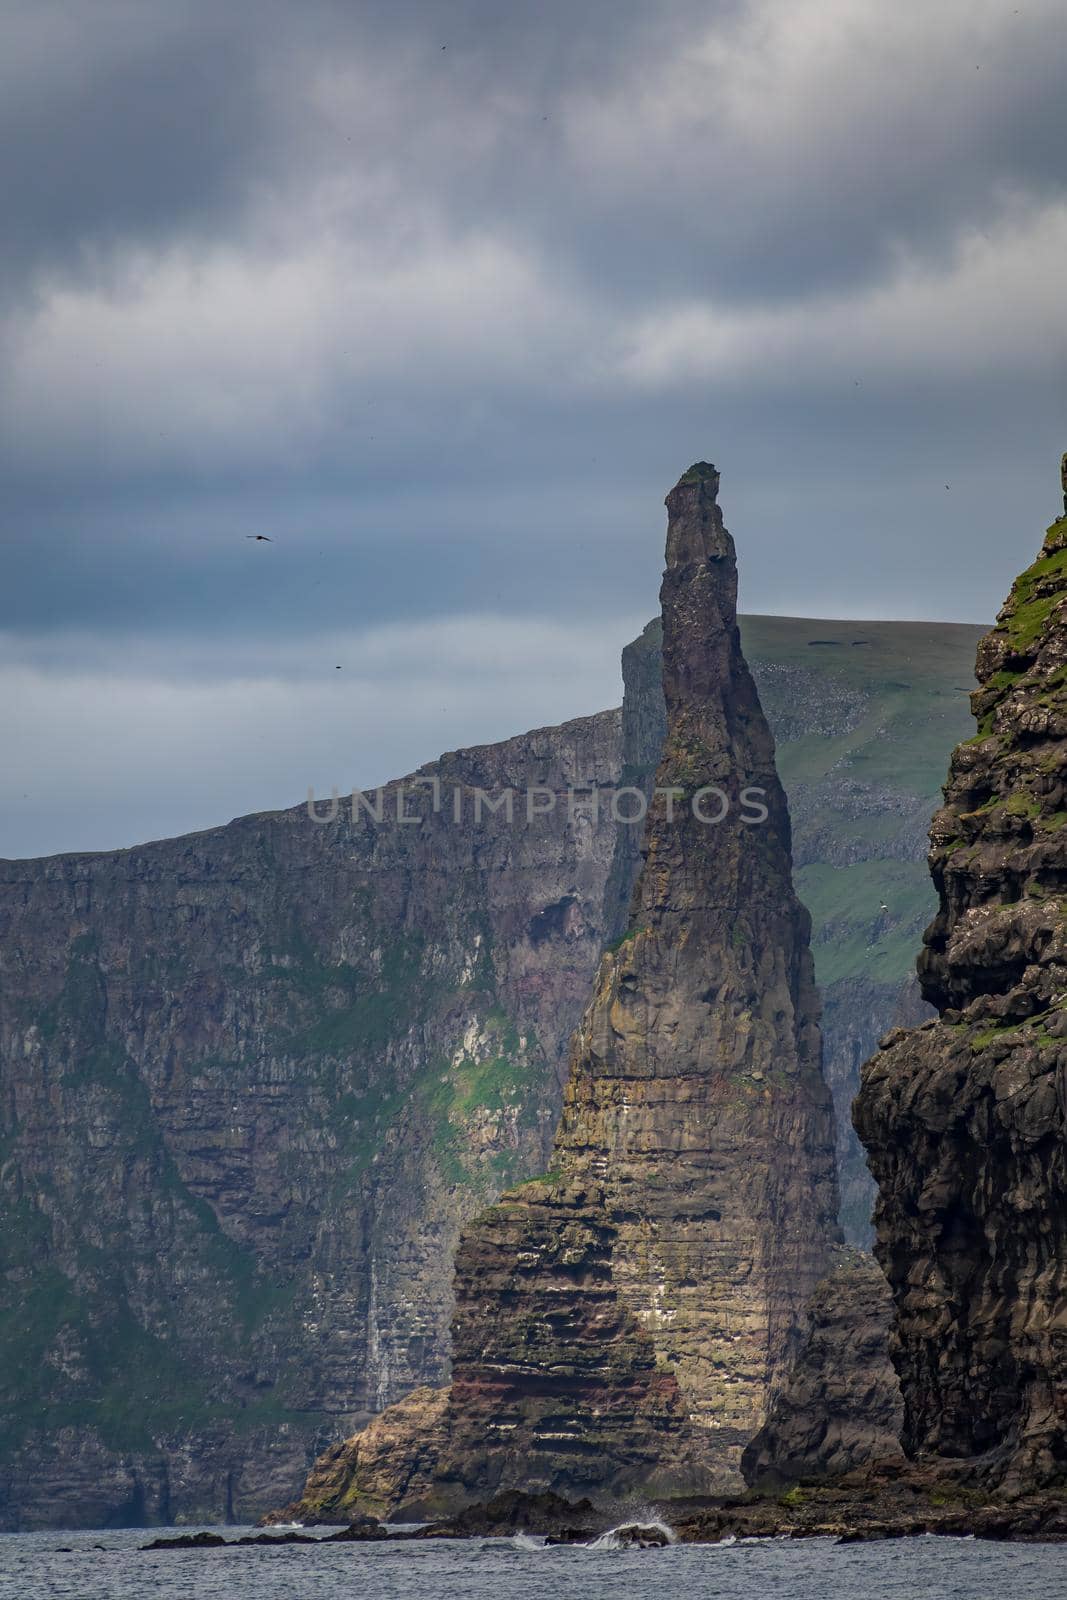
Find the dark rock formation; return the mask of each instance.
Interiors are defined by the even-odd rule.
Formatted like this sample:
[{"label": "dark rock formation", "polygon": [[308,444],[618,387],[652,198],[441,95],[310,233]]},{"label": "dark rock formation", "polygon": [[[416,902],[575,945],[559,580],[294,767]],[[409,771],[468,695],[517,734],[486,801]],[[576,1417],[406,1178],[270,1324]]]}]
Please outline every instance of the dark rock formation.
[{"label": "dark rock formation", "polygon": [[944,803],[931,828],[930,866],[941,904],[918,964],[922,991],[939,1016],[919,1029],[890,1035],[865,1072],[854,1116],[879,1187],[876,1250],[893,1288],[898,1323],[894,1351],[905,1403],[904,1444],[911,1455],[977,1460],[988,1477],[1010,1491],[1055,1482],[1067,1475],[1067,812],[1067,518],[1051,526],[1038,560],[1019,578],[978,654],[979,688],[971,698],[979,733],[954,751]]},{"label": "dark rock formation", "polygon": [[420,1530],[420,1537],[447,1537],[451,1538],[509,1536],[519,1531],[551,1536],[554,1542],[570,1543],[589,1538],[604,1526],[604,1517],[587,1497],[573,1503],[551,1492],[533,1493],[511,1490],[497,1494],[489,1501],[466,1506],[453,1517]]},{"label": "dark rock formation", "polygon": [[[788,796],[793,838],[794,882],[813,919],[812,945],[821,996],[824,1071],[834,1096],[838,1122],[838,1169],[842,1225],[849,1243],[870,1246],[874,1186],[850,1117],[861,1068],[890,1027],[915,1025],[931,1014],[914,981],[914,953],[936,904],[926,863],[928,820],[940,802],[944,763],[954,743],[970,732],[966,697],[981,629],[970,625],[819,621],[754,616],[741,619],[742,645],[775,739],[778,770]],[[666,725],[659,674],[662,626],[658,618],[623,652],[626,771],[649,789]],[[640,840],[631,829],[620,837],[621,876],[632,882]]]},{"label": "dark rock formation", "polygon": [[[467,1230],[457,1252],[452,1384],[447,1403],[445,1445],[414,1506],[421,1512],[500,1487],[652,1494],[728,1482],[794,1356],[809,1294],[825,1270],[837,1234],[831,1098],[821,1073],[817,999],[808,944],[809,919],[792,890],[789,823],[770,736],[738,639],[734,550],[716,501],[718,474],[701,464],[670,493],[663,603],[663,678],[668,727],[645,839],[645,859],[625,935],[603,955],[589,1007],[576,1033],[550,1175],[512,1191]],[[357,1459],[355,1477],[335,1484],[337,1506],[365,1505]],[[313,1492],[308,1509],[327,1509]]]},{"label": "dark rock formation", "polygon": [[215,1549],[220,1547],[249,1546],[272,1547],[298,1545],[316,1545],[326,1543],[366,1543],[414,1536],[408,1531],[395,1533],[388,1530],[372,1517],[360,1517],[329,1536],[308,1534],[296,1529],[273,1533],[250,1534],[231,1539],[210,1531],[203,1531],[170,1537],[159,1537],[140,1547],[142,1551]]},{"label": "dark rock formation", "polygon": [[835,1265],[815,1290],[809,1305],[809,1331],[788,1379],[773,1402],[767,1420],[742,1453],[742,1472],[747,1482],[764,1490],[803,1479],[837,1477],[863,1465],[901,1456],[900,1436],[903,1412],[899,1383],[888,1353],[893,1301],[883,1272],[868,1254],[843,1248],[835,1253]]},{"label": "dark rock formation", "polygon": [[682,1543],[700,1543],[747,1537],[834,1538],[843,1543],[929,1535],[1023,1542],[1067,1541],[1067,1495],[1055,1489],[1010,1500],[994,1496],[961,1463],[924,1467],[900,1460],[892,1460],[858,1469],[832,1481],[802,1482],[781,1496],[751,1495],[739,1499],[662,1505],[662,1512]]}]

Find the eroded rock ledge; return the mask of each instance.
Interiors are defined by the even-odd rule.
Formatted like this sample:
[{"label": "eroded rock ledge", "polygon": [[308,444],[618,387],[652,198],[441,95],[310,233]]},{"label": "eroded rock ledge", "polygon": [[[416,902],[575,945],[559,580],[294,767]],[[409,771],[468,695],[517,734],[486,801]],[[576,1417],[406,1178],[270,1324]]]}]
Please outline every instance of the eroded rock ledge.
[{"label": "eroded rock ledge", "polygon": [[503,1492],[487,1502],[475,1503],[454,1517],[411,1529],[390,1528],[365,1517],[327,1537],[296,1530],[228,1539],[207,1531],[157,1539],[141,1548],[149,1550],[210,1550],[237,1545],[314,1545],[322,1542],[415,1541],[536,1535],[549,1544],[591,1544],[610,1532],[616,1544],[645,1549],[661,1548],[670,1543],[714,1543],[741,1538],[832,1538],[845,1543],[929,1535],[1023,1542],[1067,1542],[1067,1492],[1046,1491],[1008,1500],[990,1495],[967,1467],[919,1467],[895,1459],[845,1475],[833,1482],[800,1482],[781,1495],[753,1494],[733,1498],[681,1500],[594,1506],[587,1497],[574,1503],[550,1493]]}]

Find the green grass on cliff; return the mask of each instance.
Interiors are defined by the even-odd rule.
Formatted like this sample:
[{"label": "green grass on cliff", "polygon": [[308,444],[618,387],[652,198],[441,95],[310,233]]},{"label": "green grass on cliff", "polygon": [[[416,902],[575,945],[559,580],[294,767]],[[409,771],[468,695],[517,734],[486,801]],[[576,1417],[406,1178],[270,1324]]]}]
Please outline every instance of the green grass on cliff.
[{"label": "green grass on cliff", "polygon": [[543,1066],[537,1052],[523,1043],[513,1023],[498,1009],[493,1009],[483,1022],[487,1054],[476,1057],[464,1055],[454,1063],[444,1060],[420,1082],[416,1093],[432,1131],[432,1144],[438,1168],[447,1182],[482,1192],[510,1186],[522,1173],[523,1151],[507,1147],[481,1156],[470,1136],[476,1124],[514,1119],[516,1128],[532,1132],[537,1126],[538,1093]]},{"label": "green grass on cliff", "polygon": [[[183,1310],[210,1308],[231,1349],[246,1348],[251,1366],[254,1337],[291,1299],[290,1290],[259,1270],[254,1255],[224,1232],[210,1204],[187,1188],[161,1135],[145,1083],[118,1040],[108,1035],[106,996],[91,940],[73,942],[64,980],[55,997],[29,1019],[58,1061],[58,1108],[79,1162],[104,1197],[99,1216],[88,1191],[81,1206],[70,1204],[63,1162],[34,1177],[32,1197],[0,1183],[0,1459],[11,1454],[28,1433],[91,1425],[108,1447],[124,1450],[152,1449],[154,1436],[228,1421],[242,1428],[277,1419],[278,1401],[270,1394],[255,1394],[235,1407],[219,1401],[196,1340],[183,1320]],[[181,1307],[175,1297],[142,1301],[158,1247],[149,1235],[113,1250],[109,1238],[108,1206],[126,1177],[145,1194],[186,1297]],[[0,1176],[6,1172],[5,1151],[0,1142]]]},{"label": "green grass on cliff", "polygon": [[934,899],[926,863],[873,859],[846,866],[811,863],[795,871],[797,891],[812,915],[812,945],[818,981],[823,988],[857,976],[885,985],[898,984],[913,968],[923,931],[934,911]]},{"label": "green grass on cliff", "polygon": [[[1035,643],[1053,609],[1063,599],[1063,587],[1067,577],[1067,547],[1041,556],[1015,580],[1011,594],[1012,612],[1000,627],[1007,635],[1013,649],[1023,655]],[[1056,586],[1055,592],[1035,597],[1034,590],[1051,582]]]},{"label": "green grass on cliff", "polygon": [[713,464],[701,461],[693,464],[680,478],[679,483],[688,485],[705,481],[720,476]]},{"label": "green grass on cliff", "polygon": [[974,686],[974,656],[985,628],[968,624],[847,621],[750,616],[741,618],[742,647],[759,680],[765,709],[777,735],[777,763],[793,814],[797,889],[812,913],[816,974],[823,988],[855,979],[898,985],[912,972],[923,929],[937,908],[925,861],[925,832],[938,805],[952,747],[975,733],[968,696]]}]

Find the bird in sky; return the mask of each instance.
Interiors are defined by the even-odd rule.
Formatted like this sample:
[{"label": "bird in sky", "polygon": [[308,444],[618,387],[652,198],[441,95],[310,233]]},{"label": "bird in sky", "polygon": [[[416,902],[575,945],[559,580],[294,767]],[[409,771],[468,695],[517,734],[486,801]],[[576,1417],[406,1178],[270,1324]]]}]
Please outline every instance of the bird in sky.
[{"label": "bird in sky", "polygon": [[267,536],[260,534],[254,535],[247,535],[245,539],[267,542],[274,542],[269,536]]}]

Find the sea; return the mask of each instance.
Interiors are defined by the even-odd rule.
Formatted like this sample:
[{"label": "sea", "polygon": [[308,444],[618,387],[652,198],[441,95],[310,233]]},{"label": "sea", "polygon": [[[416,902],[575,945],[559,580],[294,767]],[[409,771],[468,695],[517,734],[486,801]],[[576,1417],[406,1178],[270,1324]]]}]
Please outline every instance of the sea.
[{"label": "sea", "polygon": [[[619,1548],[609,1534],[592,1547],[548,1547],[530,1536],[458,1541],[219,1548],[195,1551],[142,1551],[153,1531],[0,1534],[0,1597],[4,1600],[344,1600],[575,1600],[805,1600],[1062,1600],[1067,1596],[1067,1545],[998,1545],[982,1541],[931,1537],[845,1545],[829,1540],[742,1540],[710,1546],[679,1545],[642,1550]],[[215,1530],[229,1537],[248,1530],[229,1528]]]}]

